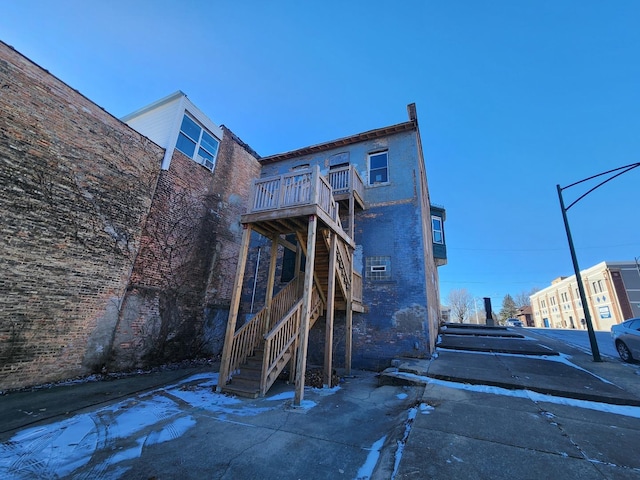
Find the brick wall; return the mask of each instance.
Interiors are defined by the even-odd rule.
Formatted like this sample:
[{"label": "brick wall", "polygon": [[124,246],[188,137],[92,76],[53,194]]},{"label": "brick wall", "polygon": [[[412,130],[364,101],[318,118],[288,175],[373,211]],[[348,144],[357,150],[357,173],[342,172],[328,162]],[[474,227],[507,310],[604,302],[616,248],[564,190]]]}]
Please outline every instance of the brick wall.
[{"label": "brick wall", "polygon": [[140,242],[143,224],[151,206],[151,199],[159,174],[163,150],[131,129],[71,88],[6,45],[0,42],[0,219],[0,268],[3,273],[0,277],[0,389],[13,388],[85,374],[101,367],[109,351],[120,305]]},{"label": "brick wall", "polygon": [[239,218],[246,210],[251,181],[259,175],[259,165],[253,153],[226,128],[218,155],[216,168],[213,173],[178,151],[174,153],[169,170],[162,172],[143,238],[143,244],[133,272],[131,285],[126,297],[118,325],[110,365],[112,369],[131,368],[219,353],[221,351],[242,234]]}]

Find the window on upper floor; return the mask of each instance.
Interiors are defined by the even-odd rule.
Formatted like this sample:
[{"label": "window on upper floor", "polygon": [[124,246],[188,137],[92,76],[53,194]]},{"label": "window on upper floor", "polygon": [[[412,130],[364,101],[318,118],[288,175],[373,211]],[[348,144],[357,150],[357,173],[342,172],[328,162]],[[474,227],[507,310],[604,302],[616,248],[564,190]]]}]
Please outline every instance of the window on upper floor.
[{"label": "window on upper floor", "polygon": [[385,151],[369,154],[368,159],[368,179],[369,185],[379,184],[388,182],[388,152]]},{"label": "window on upper floor", "polygon": [[366,278],[375,281],[380,281],[391,280],[391,257],[387,256],[373,256],[366,258]]},{"label": "window on upper floor", "polygon": [[443,231],[443,225],[442,218],[438,216],[432,216],[432,226],[433,242],[439,244],[444,244]]},{"label": "window on upper floor", "polygon": [[215,137],[188,115],[185,113],[176,145],[176,148],[188,156],[212,171],[214,170],[219,144],[219,140]]}]

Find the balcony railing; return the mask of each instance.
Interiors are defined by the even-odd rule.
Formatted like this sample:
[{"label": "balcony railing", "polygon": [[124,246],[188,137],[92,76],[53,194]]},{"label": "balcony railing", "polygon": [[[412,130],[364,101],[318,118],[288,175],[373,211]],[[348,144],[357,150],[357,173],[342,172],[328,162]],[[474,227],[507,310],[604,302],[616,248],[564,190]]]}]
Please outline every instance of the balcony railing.
[{"label": "balcony railing", "polygon": [[258,179],[253,181],[253,196],[250,213],[316,204],[335,221],[339,223],[338,206],[332,194],[332,189],[329,181],[320,174],[319,166],[293,172],[282,175]]},{"label": "balcony railing", "polygon": [[329,171],[328,178],[333,190],[334,195],[349,194],[356,192],[362,200],[364,197],[364,184],[354,165],[343,166]]}]

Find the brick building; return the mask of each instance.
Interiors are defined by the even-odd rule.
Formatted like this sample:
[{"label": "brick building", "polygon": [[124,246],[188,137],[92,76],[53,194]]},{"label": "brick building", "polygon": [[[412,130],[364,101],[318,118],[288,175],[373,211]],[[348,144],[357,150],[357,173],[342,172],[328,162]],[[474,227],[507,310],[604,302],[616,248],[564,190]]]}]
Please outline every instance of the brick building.
[{"label": "brick building", "polygon": [[257,154],[224,126],[218,127],[181,92],[177,92],[122,118],[130,126],[165,148],[161,172],[150,216],[143,235],[141,249],[136,261],[115,335],[111,368],[121,369],[182,358],[217,354],[221,351],[239,246],[242,233],[238,218],[245,210],[252,180],[260,173]]},{"label": "brick building", "polygon": [[0,390],[86,374],[100,368],[108,359],[114,329],[142,237],[142,227],[150,211],[154,189],[159,178],[163,149],[153,143],[5,44],[0,42],[0,214],[1,222],[0,276]]},{"label": "brick building", "polygon": [[[313,322],[320,317],[319,327],[309,330],[302,357],[316,364],[336,353],[357,367],[380,368],[397,355],[429,356],[434,348],[439,319],[438,266],[446,264],[443,207],[431,206],[415,107],[408,106],[409,121],[263,159],[225,127],[216,125],[179,91],[119,120],[5,44],[0,42],[0,166],[2,233],[0,296],[0,391],[111,369],[126,369],[221,352],[239,317],[244,325],[266,306],[289,294],[294,302],[302,299],[301,271],[312,270],[318,289],[309,284],[305,298],[314,305]],[[306,226],[316,220],[322,219],[317,240],[317,267],[309,250]],[[276,218],[278,196],[295,204],[285,215],[303,212],[301,218]],[[304,195],[315,194],[314,215],[307,215]],[[272,177],[282,179],[287,186],[276,192]],[[245,282],[233,284],[238,263]]]},{"label": "brick building", "polygon": [[[618,262],[604,261],[581,271],[586,298],[594,329],[608,331],[613,325],[621,323],[628,318],[640,317],[640,268],[635,261]],[[534,326],[540,328],[550,328],[587,329],[584,310],[579,294],[576,275],[567,277],[560,277],[552,281],[551,285],[531,295],[530,299]]]},{"label": "brick building", "polygon": [[[5,44],[0,42],[0,165],[2,233],[0,296],[0,390],[83,375],[103,369],[139,367],[163,361],[216,353],[221,349],[241,231],[238,218],[245,209],[251,180],[259,174],[257,155],[228,129],[214,126],[180,91],[170,98],[182,108],[179,120],[164,132],[169,137],[160,138],[134,121],[143,113],[151,119],[157,111],[156,104],[135,113],[128,119],[142,134],[110,114]],[[199,126],[211,129],[214,136],[197,138],[199,149],[191,156],[175,148],[184,114],[192,115],[191,135]],[[210,154],[204,160],[198,153]]]},{"label": "brick building", "polygon": [[[324,365],[325,383],[329,382],[333,360],[340,366],[379,369],[389,365],[391,359],[398,356],[429,357],[434,350],[440,317],[438,267],[447,263],[444,229],[445,209],[431,205],[416,111],[413,104],[408,106],[409,121],[293,151],[262,158],[260,178],[254,182],[249,212],[240,219],[252,236],[247,236],[239,261],[238,295],[232,302],[218,388],[242,395],[263,395],[279,373],[287,369],[296,374],[296,403],[301,400],[306,362]],[[255,312],[242,327],[236,331],[237,314]]]}]

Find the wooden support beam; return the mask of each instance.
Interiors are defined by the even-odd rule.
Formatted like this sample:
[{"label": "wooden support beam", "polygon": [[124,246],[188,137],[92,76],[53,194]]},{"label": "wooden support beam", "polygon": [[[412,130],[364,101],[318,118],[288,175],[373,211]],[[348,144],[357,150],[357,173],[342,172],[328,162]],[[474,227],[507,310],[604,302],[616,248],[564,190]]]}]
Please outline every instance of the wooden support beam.
[{"label": "wooden support beam", "polygon": [[353,194],[349,196],[349,235],[351,239],[351,240],[355,242],[354,234],[355,232],[355,200]]},{"label": "wooden support beam", "polygon": [[353,310],[353,265],[354,261],[353,256],[354,252],[351,250],[347,250],[351,255],[351,267],[349,272],[350,280],[349,282],[351,287],[346,295],[346,306],[345,351],[345,371],[346,375],[351,375],[352,361],[352,354]]},{"label": "wooden support beam", "polygon": [[269,270],[268,275],[265,302],[265,307],[267,310],[267,320],[265,323],[265,331],[262,333],[265,335],[269,332],[273,323],[280,319],[271,319],[271,306],[273,295],[277,262],[278,236],[273,236],[271,239],[271,245]]},{"label": "wooden support beam", "polygon": [[[322,285],[317,274],[314,269],[313,273],[313,277],[316,285],[318,289],[318,292],[324,304],[326,305],[326,299],[325,294],[322,288]],[[301,233],[297,231],[297,238],[299,243],[303,248],[303,252],[307,258],[307,264],[308,262],[308,250],[305,246],[304,239]]]},{"label": "wooden support beam", "polygon": [[299,342],[295,386],[295,392],[293,405],[300,407],[303,399],[304,391],[306,368],[306,362],[308,343],[310,319],[312,300],[313,276],[315,256],[315,250],[317,227],[318,220],[316,216],[310,216],[309,219],[307,245],[307,256],[305,276],[302,316],[300,322]]},{"label": "wooden support beam", "polygon": [[330,237],[329,268],[326,317],[325,334],[324,369],[323,382],[323,388],[331,388],[332,372],[333,340],[333,329],[335,306],[336,266],[337,248],[337,235],[331,232]]},{"label": "wooden support beam", "polygon": [[240,256],[237,267],[231,301],[228,320],[225,336],[217,387],[215,391],[221,392],[223,386],[227,383],[229,375],[229,365],[231,357],[232,342],[234,337],[240,300],[241,299],[242,287],[252,230],[250,225],[245,225],[244,227],[240,252]]}]

